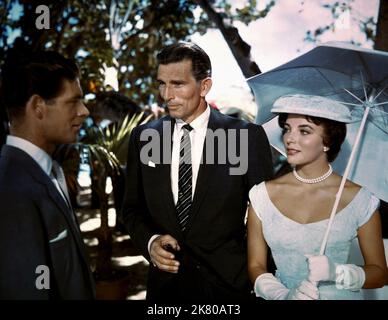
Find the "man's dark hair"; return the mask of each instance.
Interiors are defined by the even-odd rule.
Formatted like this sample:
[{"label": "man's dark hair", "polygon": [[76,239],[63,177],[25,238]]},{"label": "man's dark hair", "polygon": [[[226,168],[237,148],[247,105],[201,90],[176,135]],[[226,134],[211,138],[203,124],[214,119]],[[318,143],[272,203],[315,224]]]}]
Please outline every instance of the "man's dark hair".
[{"label": "man's dark hair", "polygon": [[169,45],[162,49],[157,55],[158,64],[162,64],[162,65],[179,62],[186,60],[190,60],[192,63],[192,73],[197,82],[211,76],[211,64],[210,59],[206,52],[197,45],[193,43],[185,42],[180,42],[173,44]]},{"label": "man's dark hair", "polygon": [[[324,131],[323,142],[325,146],[329,147],[329,150],[326,152],[328,161],[331,162],[335,160],[341,148],[341,146],[345,139],[347,130],[346,128],[346,124],[341,122],[324,118],[309,116],[304,116],[308,121],[313,123],[317,125],[322,125]],[[287,113],[281,113],[278,120],[279,126],[283,129],[289,114]]]},{"label": "man's dark hair", "polygon": [[27,52],[22,52],[15,50],[11,50],[7,56],[4,64],[2,68],[2,98],[10,119],[18,118],[24,115],[26,104],[32,95],[37,94],[47,101],[56,97],[62,92],[64,80],[74,81],[80,74],[79,70],[75,62],[54,51],[36,51],[31,53]]}]

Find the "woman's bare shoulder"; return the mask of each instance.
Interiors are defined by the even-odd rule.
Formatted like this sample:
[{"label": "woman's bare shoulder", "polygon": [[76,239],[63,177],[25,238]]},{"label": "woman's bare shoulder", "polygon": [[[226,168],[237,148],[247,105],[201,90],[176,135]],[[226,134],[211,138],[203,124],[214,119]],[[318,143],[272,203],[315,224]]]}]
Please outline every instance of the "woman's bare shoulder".
[{"label": "woman's bare shoulder", "polygon": [[266,182],[265,184],[267,189],[269,193],[274,194],[285,192],[283,191],[286,190],[293,184],[292,173],[288,173],[284,175],[272,180]]},{"label": "woman's bare shoulder", "polygon": [[350,197],[350,198],[354,198],[358,193],[362,187],[362,186],[359,185],[349,180],[347,180],[345,184],[345,191],[346,195]]},{"label": "woman's bare shoulder", "polygon": [[[362,186],[359,185],[349,180],[347,180],[343,191],[342,198],[344,202],[349,203],[359,192],[362,187]],[[336,180],[333,187],[336,187],[333,189],[337,190],[337,191],[334,192],[337,192],[340,185],[342,177],[342,176],[336,174]]]}]

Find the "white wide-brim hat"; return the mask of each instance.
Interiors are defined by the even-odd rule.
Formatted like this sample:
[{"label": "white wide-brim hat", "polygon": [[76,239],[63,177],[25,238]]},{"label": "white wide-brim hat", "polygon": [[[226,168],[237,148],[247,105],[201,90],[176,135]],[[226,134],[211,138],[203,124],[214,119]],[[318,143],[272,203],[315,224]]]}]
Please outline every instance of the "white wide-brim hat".
[{"label": "white wide-brim hat", "polygon": [[295,94],[292,95],[286,95],[279,98],[275,101],[271,110],[272,113],[280,113],[297,114],[317,117],[334,120],[340,122],[348,123],[352,122],[351,112],[348,107],[341,103],[322,96]]}]

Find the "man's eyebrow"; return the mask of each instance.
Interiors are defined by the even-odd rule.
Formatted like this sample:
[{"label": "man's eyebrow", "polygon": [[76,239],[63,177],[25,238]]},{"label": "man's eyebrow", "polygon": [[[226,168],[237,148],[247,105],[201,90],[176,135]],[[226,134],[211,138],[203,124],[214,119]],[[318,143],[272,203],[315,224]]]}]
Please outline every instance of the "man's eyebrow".
[{"label": "man's eyebrow", "polygon": [[78,95],[75,95],[69,98],[69,100],[81,100],[85,97],[81,94],[76,94]]},{"label": "man's eyebrow", "polygon": [[[181,84],[187,82],[183,80],[178,80],[178,79],[176,80],[172,80],[168,81],[169,83],[174,84]],[[161,79],[157,79],[157,82],[160,83],[165,83],[167,82]]]},{"label": "man's eyebrow", "polygon": [[182,80],[181,80],[171,80],[171,83],[174,84],[181,84],[186,82]]}]

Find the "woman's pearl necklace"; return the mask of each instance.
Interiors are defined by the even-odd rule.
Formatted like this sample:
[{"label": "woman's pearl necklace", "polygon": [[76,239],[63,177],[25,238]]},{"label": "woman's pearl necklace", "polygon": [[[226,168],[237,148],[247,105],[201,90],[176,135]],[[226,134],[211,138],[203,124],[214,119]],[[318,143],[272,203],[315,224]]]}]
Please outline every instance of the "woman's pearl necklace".
[{"label": "woman's pearl necklace", "polygon": [[311,184],[315,184],[323,181],[329,177],[332,173],[333,172],[332,167],[329,163],[329,170],[323,175],[319,177],[311,179],[304,178],[300,176],[297,172],[295,167],[294,166],[293,173],[294,175],[297,180],[303,183]]}]

